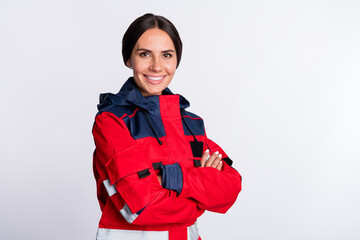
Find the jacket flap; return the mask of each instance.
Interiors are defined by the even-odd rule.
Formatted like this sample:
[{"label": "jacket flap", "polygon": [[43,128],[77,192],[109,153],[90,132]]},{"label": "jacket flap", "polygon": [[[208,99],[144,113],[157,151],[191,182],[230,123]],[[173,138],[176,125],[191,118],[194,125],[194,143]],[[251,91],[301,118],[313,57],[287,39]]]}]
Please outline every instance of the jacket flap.
[{"label": "jacket flap", "polygon": [[109,159],[105,165],[107,169],[109,176],[111,186],[122,178],[131,174],[139,172],[152,167],[152,163],[149,161],[144,152],[139,146],[136,145],[123,150],[121,152],[117,153]]}]

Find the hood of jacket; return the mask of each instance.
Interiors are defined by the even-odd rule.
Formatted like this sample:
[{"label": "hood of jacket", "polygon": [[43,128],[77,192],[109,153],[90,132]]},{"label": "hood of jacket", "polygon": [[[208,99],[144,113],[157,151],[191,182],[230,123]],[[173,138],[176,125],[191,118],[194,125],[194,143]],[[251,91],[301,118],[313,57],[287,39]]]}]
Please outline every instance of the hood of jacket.
[{"label": "hood of jacket", "polygon": [[[117,94],[110,93],[106,93],[100,94],[99,105],[98,103],[97,107],[99,111],[103,111],[107,108],[114,106],[133,107],[138,107],[145,110],[149,112],[153,111],[159,107],[155,101],[150,101],[140,93],[135,84],[134,78],[130,77],[124,84],[120,90]],[[183,96],[179,95],[180,97],[180,109],[182,110],[190,106],[190,104]],[[164,95],[174,95],[169,88],[165,88],[162,93]],[[155,96],[158,97],[160,96]]]}]

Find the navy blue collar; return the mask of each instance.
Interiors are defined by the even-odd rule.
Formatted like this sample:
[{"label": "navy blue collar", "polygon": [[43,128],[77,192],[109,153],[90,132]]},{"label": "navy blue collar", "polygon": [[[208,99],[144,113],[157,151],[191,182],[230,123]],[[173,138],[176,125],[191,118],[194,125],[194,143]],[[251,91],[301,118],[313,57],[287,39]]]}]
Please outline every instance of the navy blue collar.
[{"label": "navy blue collar", "polygon": [[[108,93],[104,94],[100,94],[100,102],[98,105],[98,109],[99,111],[106,107],[113,105],[128,106],[136,106],[148,111],[151,112],[158,108],[157,104],[153,101],[149,101],[147,98],[142,95],[136,86],[135,82],[133,77],[130,77],[124,84],[120,90],[117,94]],[[191,105],[183,96],[179,95],[180,97],[180,108],[181,110],[185,109]],[[164,95],[174,95],[169,88],[165,88],[162,93]]]}]

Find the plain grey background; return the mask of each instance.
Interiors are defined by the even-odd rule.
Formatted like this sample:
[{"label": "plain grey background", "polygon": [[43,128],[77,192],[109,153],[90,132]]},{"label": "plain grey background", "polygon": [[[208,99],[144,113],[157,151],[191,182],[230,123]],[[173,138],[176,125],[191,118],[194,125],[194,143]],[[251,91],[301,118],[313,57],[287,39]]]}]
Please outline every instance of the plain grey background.
[{"label": "plain grey background", "polygon": [[360,1],[279,1],[149,1],[91,0],[33,1],[0,0],[0,194],[0,238],[5,240],[94,239],[100,214],[92,171],[92,153],[94,146],[91,131],[100,92],[117,92],[132,72],[121,63],[121,39],[128,25],[137,17],[147,12],[164,15],[176,25],[182,37],[184,46],[183,59],[170,87],[175,92],[182,93],[191,103],[190,110],[205,118],[208,136],[220,144],[234,161],[234,165],[243,176],[243,190],[233,208],[225,215],[207,213],[199,219],[200,232],[204,240],[227,239],[261,240],[266,239],[360,239],[360,182],[359,178],[360,162]]}]

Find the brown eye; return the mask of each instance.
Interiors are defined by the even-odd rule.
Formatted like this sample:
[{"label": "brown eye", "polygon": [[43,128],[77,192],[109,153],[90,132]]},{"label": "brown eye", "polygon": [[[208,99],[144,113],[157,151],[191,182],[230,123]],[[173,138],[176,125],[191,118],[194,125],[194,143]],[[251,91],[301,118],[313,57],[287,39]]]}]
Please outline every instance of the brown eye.
[{"label": "brown eye", "polygon": [[141,52],[139,56],[144,57],[146,57],[150,55],[146,52]]},{"label": "brown eye", "polygon": [[172,57],[172,54],[168,53],[165,53],[163,56],[163,57],[168,58]]}]

